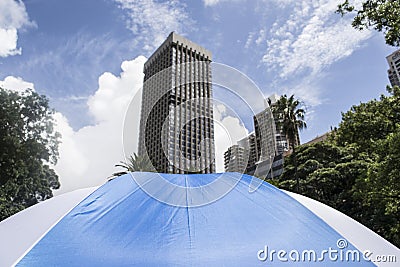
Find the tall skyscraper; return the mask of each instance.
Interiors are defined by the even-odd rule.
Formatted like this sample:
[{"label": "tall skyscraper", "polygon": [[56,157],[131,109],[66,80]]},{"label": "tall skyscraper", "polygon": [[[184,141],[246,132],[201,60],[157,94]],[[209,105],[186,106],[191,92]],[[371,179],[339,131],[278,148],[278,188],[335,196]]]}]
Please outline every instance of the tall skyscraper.
[{"label": "tall skyscraper", "polygon": [[172,32],[164,42],[153,54],[144,65],[144,83],[143,87],[139,141],[139,155],[148,156],[154,167],[158,172],[169,173],[210,173],[215,172],[215,157],[211,73],[211,53],[202,47]]},{"label": "tall skyscraper", "polygon": [[400,49],[399,49],[387,57],[386,58],[389,65],[388,76],[389,79],[392,86],[396,86],[394,85],[400,86]]}]

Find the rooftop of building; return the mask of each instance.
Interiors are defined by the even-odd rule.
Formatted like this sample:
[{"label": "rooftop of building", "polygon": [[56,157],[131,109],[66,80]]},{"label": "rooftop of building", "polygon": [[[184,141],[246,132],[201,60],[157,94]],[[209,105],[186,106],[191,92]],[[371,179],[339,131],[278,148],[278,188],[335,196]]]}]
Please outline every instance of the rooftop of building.
[{"label": "rooftop of building", "polygon": [[393,60],[400,59],[400,49],[397,50],[393,52],[393,53],[386,57],[387,60],[390,61],[388,60]]},{"label": "rooftop of building", "polygon": [[327,132],[321,135],[316,136],[316,137],[309,141],[303,144],[312,144],[320,142],[327,140],[327,139],[332,132],[333,131],[328,131],[330,132]]},{"label": "rooftop of building", "polygon": [[211,61],[212,57],[212,53],[208,50],[201,46],[174,32],[171,32],[164,42],[159,46],[156,50],[149,58],[145,64],[145,67],[152,62],[163,49],[173,43],[176,44],[182,44],[188,48],[190,49],[190,48],[196,53],[198,53],[204,55],[204,57],[209,57],[207,58]]}]

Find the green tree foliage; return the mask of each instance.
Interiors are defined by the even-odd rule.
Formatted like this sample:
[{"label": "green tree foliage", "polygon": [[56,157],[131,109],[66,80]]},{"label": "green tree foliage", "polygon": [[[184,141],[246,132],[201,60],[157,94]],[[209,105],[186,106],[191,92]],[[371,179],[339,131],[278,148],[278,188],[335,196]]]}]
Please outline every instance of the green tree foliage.
[{"label": "green tree foliage", "polygon": [[52,189],[56,189],[60,186],[57,175],[49,164],[55,164],[58,156],[59,134],[53,130],[53,116],[54,111],[49,108],[48,99],[44,96],[39,95],[32,90],[28,90],[22,93],[13,92],[0,88],[0,207],[0,221],[11,215],[25,208],[52,197]]},{"label": "green tree foliage", "polygon": [[398,87],[392,88],[388,87],[387,89],[391,96],[386,96],[382,95],[379,100],[374,100],[354,106],[347,112],[342,114],[342,120],[336,135],[336,142],[340,145],[355,144],[359,147],[359,151],[371,153],[375,148],[374,143],[380,140],[385,139],[388,134],[395,132],[397,126],[400,122],[400,91]]},{"label": "green tree foliage", "polygon": [[288,98],[286,94],[279,98],[279,99],[275,104],[271,106],[274,117],[278,130],[282,131],[285,134],[290,146],[292,149],[299,144],[299,138],[298,131],[306,128],[307,127],[306,123],[304,119],[305,115],[305,110],[299,106],[301,106],[301,102],[292,95]]},{"label": "green tree foliage", "polygon": [[353,145],[356,149],[354,154],[358,157],[363,154],[367,160],[366,174],[358,176],[352,189],[352,195],[355,201],[360,202],[360,209],[355,218],[361,222],[386,238],[398,246],[400,245],[400,239],[399,235],[400,231],[400,214],[398,210],[400,192],[399,181],[400,162],[399,157],[400,147],[399,143],[400,129],[400,87],[386,87],[391,96],[386,96],[382,95],[379,100],[374,100],[352,107],[351,110],[343,114],[343,118],[335,137],[335,142],[339,145],[344,146]]},{"label": "green tree foliage", "polygon": [[149,158],[142,156],[138,156],[135,152],[134,155],[129,157],[128,162],[125,162],[121,161],[120,164],[116,164],[115,167],[121,167],[125,169],[125,171],[118,172],[113,174],[113,176],[120,176],[126,174],[130,172],[155,172],[154,168]]},{"label": "green tree foliage", "polygon": [[289,97],[285,94],[279,98],[279,99],[275,104],[271,106],[274,119],[276,123],[277,130],[282,132],[286,137],[292,152],[295,170],[294,175],[296,178],[297,192],[299,192],[299,178],[297,177],[296,170],[297,166],[296,159],[296,151],[295,147],[300,143],[299,136],[299,130],[305,129],[307,127],[306,123],[304,119],[305,115],[305,110],[301,108],[301,102],[294,98],[294,94]]},{"label": "green tree foliage", "polygon": [[[399,210],[400,200],[400,87],[388,87],[389,96],[381,96],[379,100],[374,100],[354,106],[347,112],[342,114],[342,120],[337,130],[333,132],[328,140],[320,143],[304,145],[297,148],[297,154],[296,158],[292,155],[285,159],[285,171],[279,179],[280,187],[294,191],[297,176],[300,181],[300,192],[305,195],[318,200],[347,214],[381,235],[396,245],[400,246],[400,214]],[[298,165],[297,172],[294,170]]]},{"label": "green tree foliage", "polygon": [[363,2],[361,8],[358,10],[347,0],[339,5],[336,12],[343,16],[347,13],[355,12],[356,14],[351,25],[356,29],[361,30],[372,28],[380,32],[384,32],[386,43],[392,46],[400,46],[400,1],[396,0],[367,0]]},{"label": "green tree foliage", "polygon": [[374,162],[369,165],[367,176],[359,177],[354,187],[354,193],[355,199],[361,202],[363,208],[366,212],[366,216],[362,217],[362,222],[369,226],[382,236],[384,236],[398,246],[400,245],[400,124],[395,132],[389,134],[386,138],[375,143],[374,145],[376,148]]},{"label": "green tree foliage", "polygon": [[[320,201],[330,206],[340,210],[350,216],[354,215],[357,209],[354,205],[352,194],[352,189],[357,177],[366,174],[369,160],[365,158],[356,158],[354,146],[345,147],[339,146],[330,141],[323,142],[299,146],[297,150],[297,160],[298,168],[296,178],[300,179],[299,188],[300,192],[307,196]],[[280,186],[291,191],[295,191],[295,173],[293,159],[293,154],[285,159],[285,168],[284,172],[280,178]]]}]

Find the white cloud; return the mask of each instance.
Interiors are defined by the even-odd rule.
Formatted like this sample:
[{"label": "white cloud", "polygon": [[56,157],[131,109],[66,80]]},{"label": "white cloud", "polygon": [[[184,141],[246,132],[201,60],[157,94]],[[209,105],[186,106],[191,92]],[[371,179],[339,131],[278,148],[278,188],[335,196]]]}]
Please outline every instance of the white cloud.
[{"label": "white cloud", "polygon": [[267,44],[267,53],[264,55],[263,60],[269,68],[279,71],[282,78],[285,78],[291,75],[304,72],[309,72],[312,74],[317,74],[326,67],[352,54],[356,49],[360,47],[362,42],[371,37],[371,32],[367,31],[362,32],[354,30],[351,26],[351,18],[343,18],[341,19],[339,15],[334,13],[337,8],[338,0],[322,0],[318,1],[310,0],[305,0],[301,1],[278,1],[276,2],[291,11],[286,19],[279,18],[273,25],[269,32]]},{"label": "white cloud", "polygon": [[[57,194],[84,187],[99,185],[105,182],[112,173],[117,171],[114,165],[124,159],[122,135],[123,137],[124,117],[130,101],[142,86],[143,76],[143,65],[146,59],[142,56],[130,61],[124,61],[121,66],[122,71],[119,76],[106,72],[99,77],[99,86],[96,92],[88,100],[88,109],[95,119],[96,124],[91,126],[87,126],[75,131],[70,126],[66,118],[60,113],[56,114],[57,125],[57,129],[62,135],[62,142],[59,147],[60,157],[58,162],[55,168],[60,178],[61,188]],[[138,136],[130,136],[135,142],[135,146]]]},{"label": "white cloud", "polygon": [[248,135],[248,131],[243,124],[238,118],[226,111],[227,107],[222,104],[218,104],[214,106],[214,130],[215,146],[216,168],[216,172],[224,172],[224,152],[231,146],[235,144],[239,140],[243,138]]},{"label": "white cloud", "polygon": [[325,75],[321,73],[317,74],[305,77],[297,83],[292,83],[290,87],[281,88],[280,93],[290,95],[294,94],[296,97],[308,105],[308,106],[313,107],[321,104],[325,101],[322,96],[324,92],[322,91],[320,83],[324,79]]},{"label": "white cloud", "polygon": [[4,57],[21,54],[22,50],[21,48],[17,48],[17,40],[18,38],[16,29],[4,29],[0,28],[0,40],[2,40],[0,44],[0,57]]},{"label": "white cloud", "polygon": [[209,6],[209,7],[217,5],[223,2],[231,4],[233,2],[239,2],[244,0],[203,0],[203,2],[205,6]]},{"label": "white cloud", "polygon": [[222,1],[220,0],[203,0],[205,6],[212,6],[217,4]]},{"label": "white cloud", "polygon": [[267,36],[267,33],[265,29],[260,29],[258,32],[254,31],[248,33],[248,35],[244,48],[247,49],[251,48],[254,43],[257,47],[265,45],[266,40]]},{"label": "white cloud", "polygon": [[31,26],[36,25],[30,21],[23,2],[22,1],[6,0],[1,0],[0,3],[0,57],[4,57],[21,54],[21,48],[17,48],[18,30],[25,26]]},{"label": "white cloud", "polygon": [[262,29],[259,32],[258,37],[255,41],[256,45],[259,45],[265,42],[266,40],[266,30]]},{"label": "white cloud", "polygon": [[32,24],[29,21],[28,15],[26,11],[24,3],[22,1],[8,0],[2,0],[0,3],[0,25],[5,28],[20,28],[25,25],[28,24]]},{"label": "white cloud", "polygon": [[170,32],[174,31],[180,34],[185,34],[185,32],[193,26],[193,22],[185,10],[185,5],[175,0],[160,1],[148,0],[113,0],[120,5],[120,7],[128,12],[127,28],[135,34],[135,45],[140,44],[144,51],[151,52],[163,42]]},{"label": "white cloud", "polygon": [[298,2],[298,0],[263,0],[266,1],[270,1],[277,5],[278,7],[283,8],[293,3]]},{"label": "white cloud", "polygon": [[33,89],[34,91],[34,84],[29,82],[24,81],[22,78],[18,77],[11,76],[7,76],[3,81],[0,81],[0,87],[4,88],[5,89],[11,90],[19,92],[25,91],[27,89]]},{"label": "white cloud", "polygon": [[246,41],[245,46],[244,45],[245,49],[251,48],[250,47],[254,39],[254,37],[256,33],[254,32],[249,32],[248,37]]},{"label": "white cloud", "polygon": [[62,141],[59,147],[60,158],[55,168],[59,176],[61,184],[61,191],[69,191],[69,189],[75,188],[79,184],[87,178],[83,176],[87,172],[87,168],[89,159],[84,156],[83,152],[80,151],[79,142],[77,142],[76,138],[78,134],[72,128],[69,124],[67,118],[61,113],[57,112],[54,116],[56,124],[57,124],[56,129],[58,132],[62,134]]}]

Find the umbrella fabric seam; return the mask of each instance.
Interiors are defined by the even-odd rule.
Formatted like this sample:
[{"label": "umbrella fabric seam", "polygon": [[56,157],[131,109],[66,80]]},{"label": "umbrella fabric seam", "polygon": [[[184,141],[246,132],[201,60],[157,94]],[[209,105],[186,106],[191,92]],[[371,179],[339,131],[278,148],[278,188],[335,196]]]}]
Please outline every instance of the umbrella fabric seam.
[{"label": "umbrella fabric seam", "polygon": [[15,266],[29,253],[40,241],[65,217],[77,206],[91,196],[99,187],[94,187],[93,191],[77,204],[70,209],[54,223],[47,230],[20,256],[12,265],[13,266]]}]

